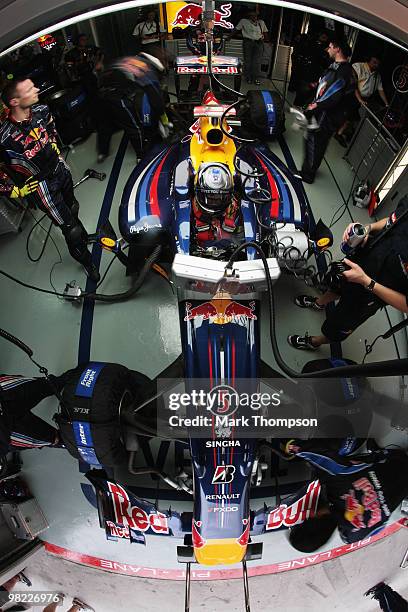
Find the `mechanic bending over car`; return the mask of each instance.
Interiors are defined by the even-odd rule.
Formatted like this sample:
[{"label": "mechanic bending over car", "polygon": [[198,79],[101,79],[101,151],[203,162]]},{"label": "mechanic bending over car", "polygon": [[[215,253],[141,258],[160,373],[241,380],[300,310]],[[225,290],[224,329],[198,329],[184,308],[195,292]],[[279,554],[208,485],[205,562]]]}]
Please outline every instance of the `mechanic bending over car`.
[{"label": "mechanic bending over car", "polygon": [[39,208],[61,229],[71,256],[83,266],[88,276],[97,283],[100,278],[98,271],[92,261],[91,254],[87,247],[88,235],[78,216],[79,205],[74,195],[73,183],[71,173],[60,153],[57,143],[57,135],[53,119],[47,106],[39,103],[38,90],[29,78],[21,78],[8,83],[2,93],[3,100],[9,109],[8,116],[0,127],[0,193],[12,199],[27,197],[29,204]]},{"label": "mechanic bending over car", "polygon": [[318,478],[322,486],[322,491],[316,515],[291,528],[289,536],[290,543],[295,549],[307,553],[317,550],[327,542],[337,527],[343,542],[350,543],[360,541],[381,531],[387,522],[391,514],[408,494],[408,456],[405,451],[382,449],[374,450],[363,457],[348,455],[337,454],[328,448],[337,440],[309,440],[289,440],[285,445],[285,452],[289,455],[305,458],[315,469],[314,477]]},{"label": "mechanic bending over car", "polygon": [[97,135],[98,162],[102,162],[109,155],[109,147],[112,135],[118,129],[123,129],[128,137],[139,160],[147,148],[164,138],[168,137],[170,125],[165,110],[165,102],[160,84],[159,74],[164,72],[164,67],[160,60],[146,53],[142,53],[138,56],[121,58],[113,61],[101,75],[100,81]]},{"label": "mechanic bending over car", "polygon": [[31,413],[32,409],[44,399],[53,395],[56,389],[59,393],[65,384],[76,371],[75,369],[66,372],[58,377],[50,375],[51,384],[44,378],[30,378],[17,375],[0,375],[0,457],[8,453],[10,445],[22,448],[33,445],[27,438],[34,439],[38,446],[55,446],[61,444],[58,430],[39,417]]},{"label": "mechanic bending over car", "polygon": [[[302,308],[309,308],[315,311],[322,311],[329,302],[339,300],[335,307],[327,312],[327,317],[321,328],[321,335],[288,335],[288,343],[296,349],[315,350],[323,344],[343,341],[358,327],[381,308],[389,305],[404,313],[408,313],[408,196],[404,196],[399,202],[397,208],[388,218],[384,218],[367,226],[368,235],[363,243],[349,258],[344,260],[349,269],[343,272],[338,285],[317,298],[309,295],[300,295],[295,298],[295,304]],[[344,232],[343,240],[347,240],[350,224]],[[370,248],[373,233],[377,233],[374,245]]]},{"label": "mechanic bending over car", "polygon": [[195,196],[193,200],[192,208],[194,221],[195,239],[198,245],[205,248],[212,246],[223,248],[230,246],[231,242],[240,242],[239,237],[242,233],[243,229],[239,202],[234,193],[234,182],[231,172],[225,164],[219,163],[202,163],[198,170],[195,183]]}]

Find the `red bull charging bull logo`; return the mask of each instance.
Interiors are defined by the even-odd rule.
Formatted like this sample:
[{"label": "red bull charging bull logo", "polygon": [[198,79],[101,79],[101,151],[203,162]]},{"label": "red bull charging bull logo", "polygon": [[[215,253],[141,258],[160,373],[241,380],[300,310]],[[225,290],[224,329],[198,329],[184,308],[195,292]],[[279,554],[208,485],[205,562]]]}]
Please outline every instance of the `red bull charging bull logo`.
[{"label": "red bull charging bull logo", "polygon": [[249,302],[247,306],[232,300],[219,299],[215,299],[211,301],[202,303],[194,307],[188,302],[186,302],[186,314],[183,320],[189,321],[201,318],[201,321],[208,320],[210,324],[217,324],[221,325],[231,323],[241,325],[245,325],[250,320],[256,320],[255,307],[255,301]]},{"label": "red bull charging bull logo", "polygon": [[[172,26],[175,27],[180,27],[197,26],[201,25],[202,6],[194,3],[189,3],[179,9],[175,16]],[[221,5],[220,10],[214,10],[214,26],[218,26],[227,29],[233,29],[233,23],[224,20],[231,16],[231,11],[232,3]]]}]

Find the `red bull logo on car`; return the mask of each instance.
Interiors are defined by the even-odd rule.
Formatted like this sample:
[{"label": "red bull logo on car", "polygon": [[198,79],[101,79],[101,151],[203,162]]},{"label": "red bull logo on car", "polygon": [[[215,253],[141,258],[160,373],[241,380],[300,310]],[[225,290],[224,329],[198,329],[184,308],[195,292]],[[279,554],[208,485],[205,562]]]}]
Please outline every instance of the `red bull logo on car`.
[{"label": "red bull logo on car", "polygon": [[283,504],[269,513],[265,529],[266,531],[278,529],[282,527],[292,527],[297,524],[304,522],[306,519],[311,518],[316,514],[321,488],[320,482],[316,480],[309,484],[305,495],[289,506]]},{"label": "red bull logo on car", "polygon": [[[202,6],[194,3],[189,3],[181,7],[177,12],[171,25],[175,27],[201,26]],[[231,16],[231,11],[232,3],[221,5],[219,10],[214,10],[214,25],[228,29],[233,29],[233,24],[225,19]]]},{"label": "red bull logo on car", "polygon": [[201,318],[201,321],[208,320],[210,324],[226,324],[231,323],[241,325],[245,325],[250,320],[256,320],[255,309],[255,301],[249,302],[248,306],[231,300],[215,299],[208,302],[205,302],[193,307],[191,303],[186,302],[186,314],[183,320],[189,321]]},{"label": "red bull logo on car", "polygon": [[[145,532],[151,529],[154,533],[163,535],[169,533],[168,518],[163,514],[159,512],[149,514],[141,508],[137,506],[132,506],[128,494],[119,484],[108,481],[108,488],[111,494],[115,516],[115,523],[122,526],[131,528],[137,531]],[[127,537],[129,536],[123,535],[117,537]]]}]

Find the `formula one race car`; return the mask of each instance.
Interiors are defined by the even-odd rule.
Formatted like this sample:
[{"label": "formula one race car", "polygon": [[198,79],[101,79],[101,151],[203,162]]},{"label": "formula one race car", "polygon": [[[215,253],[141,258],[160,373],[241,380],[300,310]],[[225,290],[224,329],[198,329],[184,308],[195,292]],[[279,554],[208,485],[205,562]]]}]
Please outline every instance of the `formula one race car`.
[{"label": "formula one race car", "polygon": [[[134,277],[154,262],[172,265],[172,277],[178,291],[182,356],[177,362],[176,372],[170,367],[161,376],[165,378],[183,378],[190,391],[199,381],[207,393],[217,393],[218,409],[212,413],[210,426],[197,436],[188,428],[175,436],[189,441],[192,468],[190,474],[179,474],[170,484],[194,496],[193,513],[160,512],[150,503],[137,498],[123,485],[109,478],[102,472],[90,471],[89,478],[98,490],[100,519],[109,539],[126,538],[133,542],[144,541],[144,533],[185,537],[184,545],[178,548],[178,560],[213,565],[243,563],[247,595],[246,559],[260,558],[262,545],[250,543],[250,536],[283,525],[284,519],[276,522],[275,509],[264,507],[254,514],[249,507],[251,485],[261,481],[264,467],[260,461],[259,441],[225,421],[218,423],[217,418],[232,414],[227,392],[248,390],[242,381],[250,382],[251,391],[256,390],[264,373],[260,355],[260,295],[279,279],[282,270],[305,269],[309,257],[330,242],[327,232],[323,238],[317,236],[301,184],[263,142],[242,137],[242,122],[248,127],[254,113],[249,110],[254,99],[263,105],[263,121],[254,125],[252,133],[260,133],[265,140],[279,133],[283,123],[282,102],[276,94],[266,91],[250,93],[244,103],[246,110],[235,109],[241,104],[221,105],[212,92],[207,92],[200,106],[194,109],[195,122],[181,142],[156,147],[134,169],[125,187],[120,208],[120,230],[130,249],[126,262],[128,274]],[[318,501],[319,485],[315,483],[290,505],[293,521],[299,521],[313,513]],[[187,413],[197,415],[197,406],[189,405]],[[268,369],[269,377],[280,375]]]}]

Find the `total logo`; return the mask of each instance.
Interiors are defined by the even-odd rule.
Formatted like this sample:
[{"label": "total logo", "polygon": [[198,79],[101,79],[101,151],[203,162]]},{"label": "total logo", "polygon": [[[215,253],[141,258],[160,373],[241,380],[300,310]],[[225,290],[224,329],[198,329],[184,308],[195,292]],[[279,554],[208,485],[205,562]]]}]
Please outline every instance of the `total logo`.
[{"label": "total logo", "polygon": [[227,484],[233,481],[235,470],[235,466],[231,465],[224,465],[222,466],[218,466],[216,467],[212,481],[212,484],[216,485]]}]

